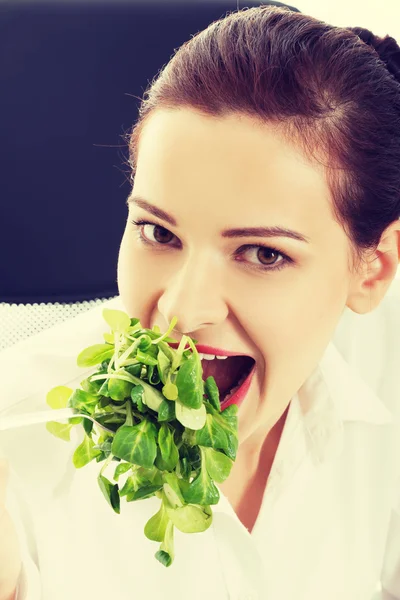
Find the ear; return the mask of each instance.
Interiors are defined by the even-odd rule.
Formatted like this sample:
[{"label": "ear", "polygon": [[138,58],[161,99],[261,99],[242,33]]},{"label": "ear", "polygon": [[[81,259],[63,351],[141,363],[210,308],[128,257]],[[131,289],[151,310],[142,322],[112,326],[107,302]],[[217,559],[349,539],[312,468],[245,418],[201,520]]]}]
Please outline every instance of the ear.
[{"label": "ear", "polygon": [[364,314],[372,311],[380,304],[397,273],[400,260],[400,219],[397,219],[388,226],[383,233],[377,248],[367,257],[364,264],[357,274],[353,275],[346,304],[353,312],[360,314]]}]

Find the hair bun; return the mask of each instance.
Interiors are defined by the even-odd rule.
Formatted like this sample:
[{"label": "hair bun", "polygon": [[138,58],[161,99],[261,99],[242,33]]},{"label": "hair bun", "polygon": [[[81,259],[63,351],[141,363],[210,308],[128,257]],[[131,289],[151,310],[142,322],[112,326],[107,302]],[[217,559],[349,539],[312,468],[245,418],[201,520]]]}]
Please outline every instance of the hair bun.
[{"label": "hair bun", "polygon": [[374,34],[369,30],[361,27],[353,27],[348,28],[355,33],[367,44],[374,48],[383,62],[385,63],[390,73],[400,82],[400,48],[395,39],[387,35],[383,38],[380,37]]}]

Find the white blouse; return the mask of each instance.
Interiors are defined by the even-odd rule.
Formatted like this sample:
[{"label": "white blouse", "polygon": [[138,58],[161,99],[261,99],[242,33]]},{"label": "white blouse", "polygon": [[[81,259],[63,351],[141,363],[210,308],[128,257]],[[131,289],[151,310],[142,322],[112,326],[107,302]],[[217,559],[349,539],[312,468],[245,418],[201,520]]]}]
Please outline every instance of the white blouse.
[{"label": "white blouse", "polygon": [[[243,526],[226,497],[220,492],[220,502],[213,506],[213,523],[205,533],[185,534],[175,529],[175,560],[168,569],[153,557],[160,545],[145,538],[143,527],[160,506],[160,499],[154,498],[127,503],[122,499],[120,516],[113,512],[102,495],[95,479],[102,465],[94,462],[76,471],[70,458],[78,442],[79,431],[69,444],[51,436],[41,424],[0,433],[0,450],[8,459],[12,468],[7,505],[15,520],[23,554],[23,566],[17,600],[66,600],[86,598],[127,600],[156,597],[171,600],[372,600],[400,599],[400,494],[399,483],[400,441],[400,281],[395,281],[381,305],[369,315],[357,315],[346,309],[336,331],[316,369],[292,399],[284,429],[252,534]],[[104,307],[125,309],[119,297],[0,352],[0,416],[48,408],[44,397],[53,386],[64,384],[76,387],[93,370],[76,367],[76,356],[85,347],[101,340],[105,325],[101,313]]]}]

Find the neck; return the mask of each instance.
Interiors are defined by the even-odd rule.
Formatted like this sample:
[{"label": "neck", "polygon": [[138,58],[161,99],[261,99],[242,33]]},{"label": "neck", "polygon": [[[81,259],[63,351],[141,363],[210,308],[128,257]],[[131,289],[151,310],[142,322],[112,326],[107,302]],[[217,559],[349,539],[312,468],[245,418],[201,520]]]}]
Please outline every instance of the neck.
[{"label": "neck", "polygon": [[254,473],[261,467],[263,471],[269,463],[271,467],[278,447],[286,420],[290,405],[289,403],[282,415],[267,433],[258,430],[241,444],[238,451],[238,459],[245,465],[247,469]]},{"label": "neck", "polygon": [[290,403],[279,419],[264,437],[261,442],[256,442],[257,438],[253,437],[246,439],[239,447],[236,459],[229,476],[226,481],[219,485],[224,494],[230,497],[235,489],[235,494],[239,493],[239,489],[243,490],[246,486],[246,482],[250,484],[254,478],[261,479],[266,483],[278,448],[290,405]]}]

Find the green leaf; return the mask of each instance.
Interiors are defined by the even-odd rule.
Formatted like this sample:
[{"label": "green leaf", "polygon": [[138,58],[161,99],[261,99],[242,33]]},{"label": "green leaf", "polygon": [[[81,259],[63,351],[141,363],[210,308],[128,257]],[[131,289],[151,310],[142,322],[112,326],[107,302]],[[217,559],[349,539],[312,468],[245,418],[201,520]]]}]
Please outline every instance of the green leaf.
[{"label": "green leaf", "polygon": [[102,385],[103,385],[103,381],[99,380],[94,381],[90,381],[90,378],[94,375],[100,373],[93,373],[92,375],[80,382],[80,385],[84,391],[85,391],[92,395],[99,395],[99,391]]},{"label": "green leaf", "polygon": [[[122,401],[130,397],[132,388],[134,384],[130,382],[123,379],[111,378],[108,382],[108,395],[114,400],[118,401]],[[127,373],[123,367],[114,372],[113,375],[127,375]]]},{"label": "green leaf", "polygon": [[112,448],[112,453],[116,456],[128,462],[150,468],[154,463],[156,455],[156,440],[157,430],[155,426],[152,422],[143,419],[140,423],[134,426],[123,426],[119,428],[114,437]]},{"label": "green leaf", "polygon": [[[169,345],[169,344],[162,341],[158,343],[159,352],[160,351],[162,351],[165,356],[168,360],[171,366],[175,356],[177,355],[177,350],[176,350],[170,346]],[[176,340],[171,340],[172,343],[172,341],[176,342]]]},{"label": "green leaf", "polygon": [[108,388],[108,384],[109,380],[107,379],[105,379],[102,383],[98,391],[98,395],[103,396],[107,396],[109,395]]},{"label": "green leaf", "polygon": [[[168,339],[169,334],[173,329],[178,321],[178,317],[174,316],[171,321],[166,332],[159,337],[155,337],[155,343],[160,344],[164,339]],[[175,342],[176,341],[171,338],[171,341]]]},{"label": "green leaf", "polygon": [[206,416],[206,422],[203,428],[197,431],[195,441],[197,445],[202,446],[214,447],[216,449],[225,449],[228,445],[227,435],[225,429],[220,427],[215,419],[213,414],[208,413]]},{"label": "green leaf", "polygon": [[182,506],[185,502],[179,483],[176,473],[163,472],[162,476],[164,481],[164,499],[166,503],[170,508],[174,508]]},{"label": "green leaf", "polygon": [[150,518],[147,522],[144,528],[144,532],[146,537],[151,540],[158,542],[162,542],[165,536],[169,518],[167,513],[163,502],[162,501],[159,511]]},{"label": "green leaf", "polygon": [[174,527],[173,523],[169,519],[166,529],[164,540],[160,545],[160,549],[155,555],[157,559],[162,564],[167,567],[171,565],[174,559]]},{"label": "green leaf", "polygon": [[235,460],[238,446],[237,425],[237,414],[238,407],[233,404],[220,413],[210,406],[210,411],[207,415],[204,427],[196,432],[196,444],[201,446],[212,447],[215,449],[223,450],[232,460]]},{"label": "green leaf", "polygon": [[[158,489],[162,486],[163,482],[161,481],[153,482],[154,476],[153,469],[145,469],[142,467],[134,469],[131,475],[127,478],[123,487],[120,492],[120,497],[127,495],[135,493],[141,488],[147,487],[154,484]],[[132,465],[129,466],[132,468]]]},{"label": "green leaf", "polygon": [[210,478],[205,468],[202,468],[200,472],[190,485],[187,491],[184,492],[185,503],[206,505],[211,504],[217,504],[219,500],[220,496],[218,489]]},{"label": "green leaf", "polygon": [[178,400],[176,400],[175,407],[176,419],[186,427],[193,430],[201,430],[205,426],[207,417],[205,405],[203,403],[199,409],[190,408],[184,405]]},{"label": "green leaf", "polygon": [[130,463],[121,463],[119,464],[118,464],[115,470],[113,478],[115,481],[119,481],[118,480],[121,475],[125,473],[133,467]]},{"label": "green leaf", "polygon": [[158,452],[155,463],[158,469],[165,471],[172,471],[176,466],[179,459],[179,453],[175,443],[173,433],[167,424],[162,423],[158,433]]},{"label": "green leaf", "polygon": [[142,398],[138,397],[137,400],[137,410],[142,414],[148,413],[149,412],[146,406],[143,402]]},{"label": "green leaf", "polygon": [[69,400],[68,405],[78,411],[82,410],[82,409],[91,415],[99,401],[99,396],[94,396],[80,389],[76,389],[73,393]]},{"label": "green leaf", "polygon": [[139,384],[132,387],[131,392],[131,397],[133,404],[138,406],[140,411],[140,405],[142,402],[144,392],[144,388],[143,385]]},{"label": "green leaf", "polygon": [[134,492],[127,495],[127,502],[136,501],[136,500],[145,499],[155,495],[156,492],[163,488],[161,485],[151,485],[145,486],[140,488]]},{"label": "green leaf", "polygon": [[80,468],[84,466],[101,453],[101,451],[94,448],[95,445],[92,439],[85,435],[83,442],[77,447],[73,455],[73,463],[76,468]]},{"label": "green leaf", "polygon": [[160,347],[157,355],[158,367],[157,365],[159,375],[161,380],[164,385],[167,381],[168,374],[171,366],[171,363],[169,359]]},{"label": "green leaf", "polygon": [[175,383],[178,388],[178,393],[180,402],[187,407],[195,409],[199,409],[203,404],[204,385],[202,379],[202,373],[201,362],[197,352],[192,354],[179,368]]},{"label": "green leaf", "polygon": [[103,336],[104,340],[109,344],[110,344],[114,345],[115,341],[114,339],[114,335],[110,333],[104,333]]},{"label": "green leaf", "polygon": [[125,417],[121,414],[117,413],[113,414],[106,414],[108,413],[101,415],[96,417],[96,421],[97,421],[102,425],[106,426],[107,427],[112,424],[123,425],[125,422]]},{"label": "green leaf", "polygon": [[120,514],[120,499],[118,489],[118,484],[112,484],[107,478],[100,474],[99,473],[98,479],[98,483],[101,490],[106,499],[109,504],[117,514]]},{"label": "green leaf", "polygon": [[151,336],[147,334],[144,334],[140,336],[140,340],[139,347],[138,347],[141,352],[145,352],[150,349],[150,352],[153,352],[153,349],[156,350],[152,344],[152,340]]},{"label": "green leaf", "polygon": [[136,482],[135,475],[130,475],[126,480],[124,485],[120,491],[120,496],[122,497],[127,495],[136,491],[137,487]]},{"label": "green leaf", "polygon": [[154,358],[148,354],[143,352],[142,351],[138,349],[136,355],[136,359],[140,361],[142,363],[146,365],[152,365],[154,366],[158,364],[158,360]]},{"label": "green leaf", "polygon": [[138,378],[140,377],[141,372],[142,368],[142,364],[138,363],[136,364],[128,365],[124,366],[125,371],[134,376]]},{"label": "green leaf", "polygon": [[178,397],[178,389],[176,385],[169,381],[167,381],[167,383],[163,386],[162,391],[163,395],[169,400],[176,400]]},{"label": "green leaf", "polygon": [[230,473],[232,467],[234,463],[232,459],[231,459],[222,452],[215,450],[212,448],[202,447],[203,454],[205,458],[205,463],[207,471],[210,477],[216,482],[221,483],[226,480]]},{"label": "green leaf", "polygon": [[213,376],[209,376],[205,382],[205,388],[204,390],[208,398],[211,405],[219,412],[221,412],[221,407],[220,403],[219,390],[216,384],[215,380]]},{"label": "green leaf", "polygon": [[110,346],[109,344],[96,344],[82,350],[77,358],[77,365],[80,367],[91,367],[97,365],[101,363],[105,360],[112,357],[114,353],[114,346]]},{"label": "green leaf", "polygon": [[175,419],[176,418],[175,409],[175,404],[173,401],[163,400],[163,401],[160,405],[158,413],[158,419],[156,419],[160,422],[164,422],[163,421],[169,422]]},{"label": "green leaf", "polygon": [[156,558],[163,566],[168,567],[172,564],[173,561],[169,553],[165,551],[161,550],[159,550],[155,555]]},{"label": "green leaf", "polygon": [[111,440],[107,440],[99,444],[95,444],[94,449],[99,450],[104,453],[107,458],[111,453]]},{"label": "green leaf", "polygon": [[131,376],[136,386],[142,386],[144,390],[144,394],[142,399],[145,404],[154,411],[158,412],[160,406],[164,398],[162,394],[158,389],[139,378],[132,375]]},{"label": "green leaf", "polygon": [[82,423],[85,433],[90,437],[92,432],[94,423],[91,420],[84,418],[82,419]]},{"label": "green leaf", "polygon": [[160,382],[160,377],[156,366],[152,365],[151,365],[149,366],[148,367],[148,380],[151,385],[158,385]]},{"label": "green leaf", "polygon": [[189,480],[191,473],[191,468],[189,460],[186,458],[182,458],[182,459],[179,464],[180,466],[180,473],[183,480]]},{"label": "green leaf", "polygon": [[162,486],[164,482],[164,480],[162,474],[155,465],[149,469],[144,468],[139,466],[138,470],[141,474],[149,480],[152,484]]},{"label": "green leaf", "polygon": [[204,453],[203,449],[201,447],[200,449],[202,456],[202,464],[201,469],[198,475],[190,484],[187,490],[183,491],[183,496],[186,502],[191,504],[210,505],[218,503],[220,496],[219,491],[210,477],[205,466]]},{"label": "green leaf", "polygon": [[118,310],[112,309],[104,308],[102,312],[103,317],[113,331],[116,332],[122,333],[126,332],[131,325],[131,320],[129,316],[126,312]]},{"label": "green leaf", "polygon": [[233,460],[235,460],[238,447],[238,417],[237,419],[238,405],[232,404],[220,413],[214,412],[213,416],[220,427],[225,431],[228,442],[227,448],[220,448]]},{"label": "green leaf", "polygon": [[208,529],[212,523],[212,512],[209,506],[186,505],[179,508],[172,509],[167,507],[166,512],[169,518],[177,528],[184,533],[193,533],[202,532]]},{"label": "green leaf", "polygon": [[[101,397],[99,398],[98,407],[99,409],[103,408],[107,410],[112,410],[111,403],[111,399],[106,397]],[[105,408],[108,407],[108,409]]]},{"label": "green leaf", "polygon": [[62,424],[54,421],[50,421],[46,423],[46,429],[53,435],[65,441],[70,441],[70,432],[73,426],[72,424]]},{"label": "green leaf", "polygon": [[132,473],[127,479],[120,493],[120,497],[127,496],[127,501],[135,500],[154,495],[155,492],[163,488],[163,480],[158,469],[153,466],[150,470],[142,467],[136,467]]},{"label": "green leaf", "polygon": [[46,398],[46,402],[51,408],[56,409],[66,408],[68,405],[68,401],[74,391],[70,388],[65,386],[56,386],[50,390],[47,394]]}]

